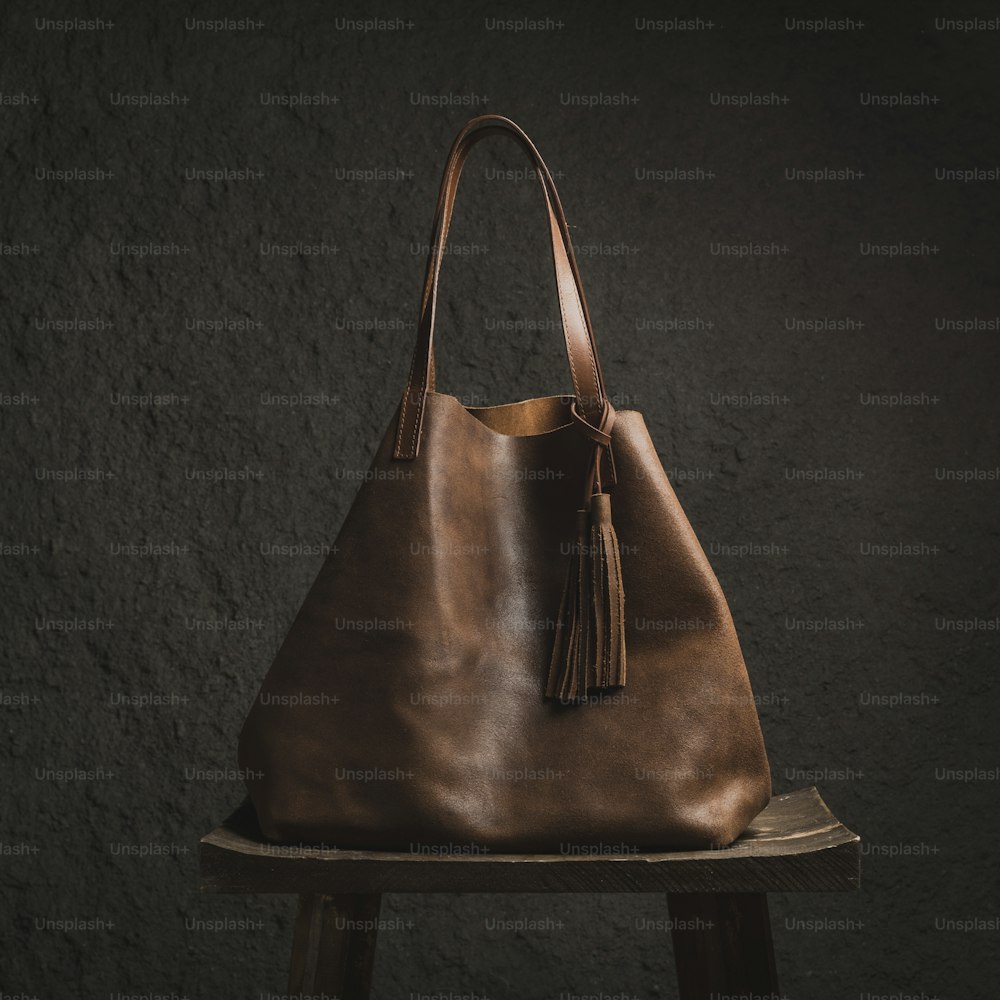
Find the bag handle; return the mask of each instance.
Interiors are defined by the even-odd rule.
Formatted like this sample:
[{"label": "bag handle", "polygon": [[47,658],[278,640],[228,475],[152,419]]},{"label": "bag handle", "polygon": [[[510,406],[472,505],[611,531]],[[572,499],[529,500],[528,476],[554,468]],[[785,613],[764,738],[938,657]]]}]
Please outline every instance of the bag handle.
[{"label": "bag handle", "polygon": [[440,272],[460,176],[470,150],[476,143],[490,135],[507,134],[514,138],[531,159],[542,188],[548,214],[554,265],[564,335],[575,399],[576,421],[597,429],[606,423],[609,409],[589,314],[570,237],[568,224],[550,172],[527,134],[511,120],[497,115],[483,115],[469,121],[458,134],[450,150],[441,183],[435,213],[423,294],[417,340],[400,408],[393,457],[399,460],[412,460],[417,456],[427,391],[434,389],[433,337]]}]

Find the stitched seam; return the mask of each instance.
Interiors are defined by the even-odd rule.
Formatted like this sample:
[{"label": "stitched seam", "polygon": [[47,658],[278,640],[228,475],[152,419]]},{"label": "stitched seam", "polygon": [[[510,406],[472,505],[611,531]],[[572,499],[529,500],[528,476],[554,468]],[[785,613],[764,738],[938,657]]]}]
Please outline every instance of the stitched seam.
[{"label": "stitched seam", "polygon": [[[587,335],[589,360],[594,381],[595,399],[599,399],[601,395],[601,385],[597,370],[596,357],[596,345],[583,313],[582,304],[576,283],[580,278],[570,262],[570,270],[574,277],[574,300],[582,328]],[[570,238],[567,224],[566,234],[567,242]],[[567,249],[567,260],[569,263],[569,253]]]},{"label": "stitched seam", "polygon": [[421,419],[424,400],[426,399],[426,393],[423,393],[420,398],[414,418],[413,431],[410,446],[411,451],[415,453],[417,442],[418,431],[421,424]]},{"label": "stitched seam", "polygon": [[409,402],[410,390],[417,353],[415,349],[412,357],[400,416],[396,442],[396,449],[397,453],[401,453],[401,445],[403,432],[406,421],[406,415]]},{"label": "stitched seam", "polygon": [[[587,335],[589,361],[594,380],[595,400],[600,398],[600,381],[597,374],[596,362],[592,340],[583,312],[578,290],[576,286],[577,276],[570,262],[569,253],[564,244],[563,249],[574,283],[574,301],[580,325]],[[573,358],[573,349],[566,322],[566,311],[558,265],[556,264],[555,269],[560,305],[564,326],[564,336],[567,346],[568,357],[574,388],[579,393],[576,369]],[[550,197],[540,170],[539,175],[542,182],[547,207],[550,214],[550,231],[551,229],[551,219],[555,217]],[[543,165],[544,173],[549,174],[539,155],[538,162]],[[563,230],[557,225],[561,243]],[[567,222],[565,234],[567,241],[569,237]]]},{"label": "stitched seam", "polygon": [[[595,398],[601,398],[601,381],[597,370],[596,347],[596,342],[584,312],[580,291],[578,285],[582,280],[572,254],[571,239],[568,222],[562,210],[564,229],[560,229],[560,233],[565,235],[566,244],[564,248],[571,273],[574,279],[574,301],[581,323],[582,327],[587,334],[589,360],[595,388]],[[548,178],[552,188],[555,202],[561,207],[555,185],[550,173],[536,150],[539,162],[543,165],[545,174]]]},{"label": "stitched seam", "polygon": [[596,344],[593,339],[592,333],[587,326],[580,301],[578,292],[576,292],[575,297],[577,308],[579,312],[581,324],[588,337],[589,357],[594,381],[595,395],[597,399],[601,399],[601,385],[597,370],[596,355]]},{"label": "stitched seam", "polygon": [[559,278],[558,266],[556,266],[557,291],[559,296],[560,310],[562,314],[564,326],[564,337],[567,347],[567,352],[574,389],[579,396],[579,385],[573,357],[573,349],[568,329],[566,326],[566,315],[562,284]]}]

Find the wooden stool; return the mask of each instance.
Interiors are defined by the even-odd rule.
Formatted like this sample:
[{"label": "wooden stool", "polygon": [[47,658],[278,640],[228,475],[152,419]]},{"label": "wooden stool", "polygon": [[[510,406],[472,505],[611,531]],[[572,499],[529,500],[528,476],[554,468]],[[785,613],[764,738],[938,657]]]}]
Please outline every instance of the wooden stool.
[{"label": "wooden stool", "polygon": [[201,891],[221,893],[298,893],[300,902],[292,950],[288,993],[302,995],[324,992],[344,1000],[367,1000],[374,961],[381,893],[667,892],[681,1000],[708,1000],[713,995],[779,997],[766,893],[770,892],[845,891],[858,889],[860,877],[860,838],[834,818],[814,787],[774,797],[743,835],[730,847],[718,850],[602,856],[522,855],[437,855],[284,847],[266,842],[259,831],[252,806],[247,802],[224,823],[200,840]]}]

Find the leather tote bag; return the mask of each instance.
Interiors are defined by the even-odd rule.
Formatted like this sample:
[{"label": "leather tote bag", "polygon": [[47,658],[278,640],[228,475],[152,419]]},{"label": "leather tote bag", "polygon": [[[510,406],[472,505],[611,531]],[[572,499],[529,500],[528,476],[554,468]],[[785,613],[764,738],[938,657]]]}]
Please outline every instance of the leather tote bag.
[{"label": "leather tote bag", "polygon": [[[264,681],[239,737],[239,762],[265,836],[273,840],[369,849],[534,852],[702,848],[731,843],[770,799],[770,774],[753,696],[727,602],[662,467],[640,412],[614,409],[609,402],[567,223],[551,174],[528,136],[509,119],[486,114],[461,129],[448,156],[435,213],[416,341],[405,391],[340,531]],[[572,392],[497,406],[469,407],[435,389],[433,345],[439,278],[459,177],[473,144],[497,134],[513,137],[527,153],[543,190]]]}]

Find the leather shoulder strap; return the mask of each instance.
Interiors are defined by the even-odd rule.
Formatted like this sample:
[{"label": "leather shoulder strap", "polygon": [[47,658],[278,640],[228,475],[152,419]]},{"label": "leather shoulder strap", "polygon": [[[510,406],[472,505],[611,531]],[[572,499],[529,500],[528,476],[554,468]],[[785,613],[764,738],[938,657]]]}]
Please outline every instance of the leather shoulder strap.
[{"label": "leather shoulder strap", "polygon": [[606,395],[591,324],[565,216],[553,179],[537,149],[522,129],[509,119],[495,115],[485,115],[473,119],[459,132],[448,156],[438,195],[424,285],[417,339],[399,415],[393,457],[402,460],[414,459],[418,453],[426,394],[434,388],[433,338],[440,271],[460,176],[469,152],[476,143],[490,135],[505,134],[513,137],[531,159],[546,202],[559,302],[570,372],[578,411],[586,422],[599,427],[605,413]]}]

